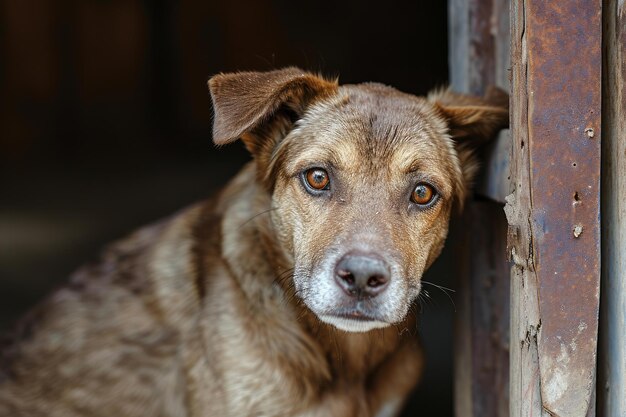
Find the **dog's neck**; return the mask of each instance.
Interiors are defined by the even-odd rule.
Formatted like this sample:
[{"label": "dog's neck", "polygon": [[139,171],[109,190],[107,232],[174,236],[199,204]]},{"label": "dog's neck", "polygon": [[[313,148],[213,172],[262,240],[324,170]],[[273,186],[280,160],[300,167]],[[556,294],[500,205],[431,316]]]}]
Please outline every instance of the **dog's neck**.
[{"label": "dog's neck", "polygon": [[292,281],[293,266],[289,257],[280,246],[271,222],[271,199],[267,192],[254,181],[254,167],[251,163],[235,179],[222,196],[222,204],[231,208],[223,212],[222,233],[223,241],[222,254],[245,296],[255,309],[272,309],[286,320],[280,326],[290,326],[306,334],[326,361],[330,375],[341,375],[348,379],[363,379],[395,349],[403,338],[416,333],[416,320],[413,312],[402,322],[392,326],[363,333],[352,333],[339,330],[331,325],[321,322],[317,317],[300,299],[295,293]]}]

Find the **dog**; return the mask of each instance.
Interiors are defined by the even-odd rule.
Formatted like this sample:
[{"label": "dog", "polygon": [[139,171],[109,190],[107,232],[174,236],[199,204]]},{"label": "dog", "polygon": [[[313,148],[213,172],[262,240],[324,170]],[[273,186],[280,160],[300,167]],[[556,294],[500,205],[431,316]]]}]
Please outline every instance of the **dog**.
[{"label": "dog", "polygon": [[412,306],[420,291],[420,277],[442,251],[451,214],[467,198],[477,166],[473,151],[508,123],[507,99],[492,93],[480,99],[442,89],[420,98],[377,83],[344,85],[295,67],[272,71],[219,74],[208,81],[214,112],[213,141],[220,146],[241,139],[254,158],[218,195],[146,228],[109,247],[97,263],[78,270],[68,283],[27,316],[4,352],[0,373],[0,416],[127,416],[239,416],[395,416],[418,381],[424,363],[416,333],[416,313]]}]

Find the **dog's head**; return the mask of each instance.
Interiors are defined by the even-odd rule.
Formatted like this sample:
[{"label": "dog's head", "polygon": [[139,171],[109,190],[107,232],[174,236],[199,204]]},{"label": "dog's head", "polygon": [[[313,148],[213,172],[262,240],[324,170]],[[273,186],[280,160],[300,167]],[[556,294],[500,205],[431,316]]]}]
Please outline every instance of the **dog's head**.
[{"label": "dog's head", "polygon": [[443,90],[422,98],[400,92],[390,87],[372,83],[342,86],[296,68],[262,73],[252,72],[216,75],[209,82],[214,108],[214,143],[225,144],[240,138],[256,159],[258,180],[264,184],[272,200],[271,220],[281,247],[294,266],[293,284],[298,295],[320,320],[347,331],[365,331],[402,321],[421,289],[420,278],[442,250],[452,208],[461,205],[467,194],[476,169],[471,150],[508,124],[508,110],[501,97],[496,100],[474,98]]}]

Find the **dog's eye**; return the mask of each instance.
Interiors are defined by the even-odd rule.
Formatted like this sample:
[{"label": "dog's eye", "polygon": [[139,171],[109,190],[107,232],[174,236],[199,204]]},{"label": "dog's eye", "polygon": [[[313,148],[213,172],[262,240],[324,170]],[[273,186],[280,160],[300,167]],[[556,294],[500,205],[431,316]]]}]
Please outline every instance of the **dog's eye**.
[{"label": "dog's eye", "polygon": [[425,206],[429,204],[434,200],[436,196],[436,192],[432,186],[426,183],[418,183],[414,189],[411,196],[411,201],[421,206]]},{"label": "dog's eye", "polygon": [[323,169],[319,168],[311,168],[304,172],[303,176],[307,186],[314,191],[328,190],[330,185],[330,179],[327,171]]}]

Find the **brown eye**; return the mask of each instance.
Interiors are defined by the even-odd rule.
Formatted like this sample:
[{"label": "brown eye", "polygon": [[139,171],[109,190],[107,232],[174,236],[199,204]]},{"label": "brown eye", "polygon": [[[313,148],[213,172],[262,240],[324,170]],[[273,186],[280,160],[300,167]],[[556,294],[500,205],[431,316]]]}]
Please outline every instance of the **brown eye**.
[{"label": "brown eye", "polygon": [[313,168],[306,171],[304,176],[307,184],[310,188],[316,191],[320,191],[328,189],[330,181],[329,176],[326,170],[319,168]]},{"label": "brown eye", "polygon": [[419,205],[427,205],[433,201],[435,197],[436,193],[432,186],[428,184],[424,183],[418,183],[413,191],[411,196],[411,200],[415,203]]}]

